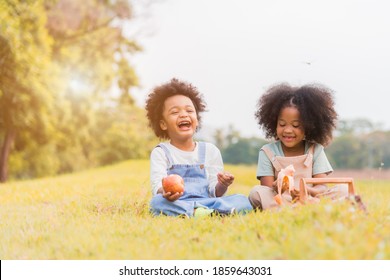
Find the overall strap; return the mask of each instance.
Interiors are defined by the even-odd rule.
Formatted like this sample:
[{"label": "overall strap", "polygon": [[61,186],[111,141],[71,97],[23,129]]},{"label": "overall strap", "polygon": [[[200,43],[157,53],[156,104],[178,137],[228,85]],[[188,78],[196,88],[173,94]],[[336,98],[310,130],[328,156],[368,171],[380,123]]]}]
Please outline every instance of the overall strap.
[{"label": "overall strap", "polygon": [[173,159],[169,150],[164,143],[161,143],[156,146],[157,147],[161,147],[163,150],[168,160],[168,164],[170,168],[172,166],[174,162],[173,163]]},{"label": "overall strap", "polygon": [[276,160],[276,156],[274,154],[268,147],[263,147],[262,149],[265,153],[271,162],[276,171],[278,171],[279,172],[282,168],[281,164]]},{"label": "overall strap", "polygon": [[307,156],[304,162],[304,165],[307,166],[307,167],[312,165],[313,164],[314,150],[314,146],[316,145],[312,144],[311,144],[308,150]]},{"label": "overall strap", "polygon": [[200,164],[204,164],[205,163],[206,149],[206,143],[204,142],[197,142],[199,146],[198,149],[198,159],[199,157],[198,161]]}]

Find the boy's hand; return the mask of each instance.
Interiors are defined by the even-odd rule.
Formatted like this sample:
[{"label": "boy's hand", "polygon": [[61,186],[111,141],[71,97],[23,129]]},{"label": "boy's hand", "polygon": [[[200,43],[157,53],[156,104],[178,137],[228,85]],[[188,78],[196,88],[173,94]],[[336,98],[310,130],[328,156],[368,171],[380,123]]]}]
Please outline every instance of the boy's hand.
[{"label": "boy's hand", "polygon": [[234,176],[228,172],[221,172],[217,174],[218,182],[226,187],[230,186],[233,182],[234,180]]},{"label": "boy's hand", "polygon": [[162,196],[166,199],[172,202],[180,198],[183,194],[183,192],[177,192],[172,194],[171,192],[163,192]]}]

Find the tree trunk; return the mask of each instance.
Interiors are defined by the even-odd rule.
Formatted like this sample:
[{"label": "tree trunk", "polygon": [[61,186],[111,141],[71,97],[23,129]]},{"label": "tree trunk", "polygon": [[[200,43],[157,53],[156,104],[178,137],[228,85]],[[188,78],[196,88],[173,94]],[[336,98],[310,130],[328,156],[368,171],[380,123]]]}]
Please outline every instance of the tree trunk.
[{"label": "tree trunk", "polygon": [[0,160],[0,183],[4,183],[7,180],[8,176],[8,159],[11,149],[13,143],[15,138],[16,132],[11,128],[5,132],[5,134],[2,149],[1,147]]}]

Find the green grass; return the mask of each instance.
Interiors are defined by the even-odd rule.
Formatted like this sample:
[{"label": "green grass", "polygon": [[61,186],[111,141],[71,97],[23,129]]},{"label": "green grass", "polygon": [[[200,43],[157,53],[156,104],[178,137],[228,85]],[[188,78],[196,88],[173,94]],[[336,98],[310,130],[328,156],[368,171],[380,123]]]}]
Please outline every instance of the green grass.
[{"label": "green grass", "polygon": [[[145,160],[134,160],[111,166],[63,176],[27,181],[6,183],[0,186],[0,259],[37,259],[41,260],[54,259],[128,259],[144,260],[149,259],[192,259],[339,259],[390,259],[390,181],[356,181],[356,188],[363,198],[370,212],[367,216],[349,204],[324,201],[319,204],[302,206],[294,209],[284,208],[277,212],[254,212],[244,216],[223,217],[214,217],[202,219],[186,219],[167,217],[152,217],[148,211],[148,204],[151,196],[149,182],[149,162]],[[257,184],[254,166],[226,166],[236,177],[235,183],[228,192],[248,194],[252,186]]]}]

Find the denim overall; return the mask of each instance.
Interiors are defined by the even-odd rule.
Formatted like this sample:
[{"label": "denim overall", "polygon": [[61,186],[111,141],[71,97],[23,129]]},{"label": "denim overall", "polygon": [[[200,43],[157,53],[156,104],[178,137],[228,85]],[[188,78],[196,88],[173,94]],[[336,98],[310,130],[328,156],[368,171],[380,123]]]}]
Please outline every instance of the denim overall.
[{"label": "denim overall", "polygon": [[162,214],[170,216],[184,215],[189,217],[194,215],[194,209],[200,207],[213,209],[220,214],[229,214],[233,212],[241,212],[253,210],[253,209],[247,197],[243,195],[236,194],[222,197],[210,197],[208,188],[209,184],[204,166],[206,151],[206,146],[204,142],[198,142],[199,148],[198,147],[199,159],[197,164],[190,165],[184,164],[174,164],[172,157],[167,147],[165,147],[163,143],[157,145],[163,149],[169,162],[169,166],[167,171],[168,175],[173,174],[177,174],[184,178],[185,191],[182,196],[177,200],[172,202],[166,199],[160,194],[155,195],[152,199],[150,205],[152,214],[157,215]]}]

